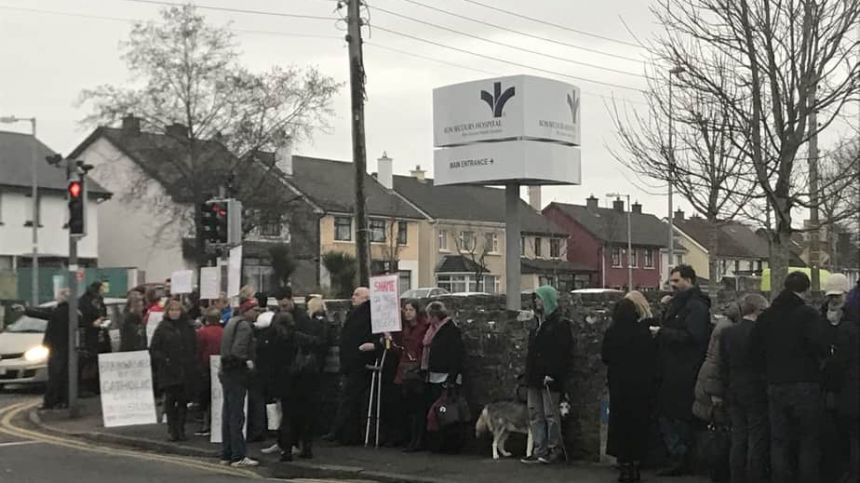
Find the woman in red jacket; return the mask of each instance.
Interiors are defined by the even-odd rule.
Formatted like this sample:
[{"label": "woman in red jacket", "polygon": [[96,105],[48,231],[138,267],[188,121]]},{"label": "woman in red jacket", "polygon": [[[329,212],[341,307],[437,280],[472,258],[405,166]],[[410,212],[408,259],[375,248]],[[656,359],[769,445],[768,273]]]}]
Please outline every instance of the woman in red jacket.
[{"label": "woman in red jacket", "polygon": [[409,438],[409,443],[404,451],[408,452],[422,451],[424,445],[423,440],[426,417],[425,379],[421,373],[420,369],[423,347],[423,340],[429,325],[417,301],[410,300],[405,302],[402,308],[403,330],[401,335],[400,358],[395,377],[394,383],[401,388],[403,407],[406,413],[407,430]]}]

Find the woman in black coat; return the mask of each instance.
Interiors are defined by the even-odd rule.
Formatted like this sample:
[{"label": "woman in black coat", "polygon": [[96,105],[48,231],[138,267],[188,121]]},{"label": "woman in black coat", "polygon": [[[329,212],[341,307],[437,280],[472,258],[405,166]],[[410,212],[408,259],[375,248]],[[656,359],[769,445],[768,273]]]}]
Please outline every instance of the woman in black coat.
[{"label": "woman in black coat", "polygon": [[607,366],[610,400],[609,427],[607,453],[618,458],[621,468],[620,482],[639,482],[639,464],[647,453],[651,411],[650,404],[652,397],[657,355],[656,347],[647,324],[640,322],[636,306],[630,299],[621,299],[614,308],[612,324],[605,334],[602,349],[602,359]]},{"label": "woman in black coat", "polygon": [[[427,308],[430,327],[424,337],[421,369],[426,371],[428,383],[429,406],[430,410],[445,392],[450,400],[462,394],[462,375],[464,370],[465,350],[460,329],[448,315],[447,310],[442,302],[432,302]],[[432,452],[458,453],[464,444],[464,429],[463,424],[454,423],[447,426],[441,424],[437,431],[428,427],[427,441]]]},{"label": "woman in black coat", "polygon": [[165,309],[165,317],[154,333],[150,346],[150,353],[155,366],[159,390],[165,393],[164,405],[168,423],[169,441],[186,441],[185,426],[188,402],[195,393],[195,383],[198,377],[196,362],[196,352],[197,338],[192,323],[184,313],[181,301],[171,300]]}]

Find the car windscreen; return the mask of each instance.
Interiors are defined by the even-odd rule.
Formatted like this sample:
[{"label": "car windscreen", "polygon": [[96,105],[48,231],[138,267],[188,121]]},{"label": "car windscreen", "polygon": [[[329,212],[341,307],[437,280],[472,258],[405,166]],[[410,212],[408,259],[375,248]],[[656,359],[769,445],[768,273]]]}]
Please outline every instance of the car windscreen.
[{"label": "car windscreen", "polygon": [[6,326],[4,332],[11,333],[44,333],[47,327],[47,321],[40,319],[25,316],[20,318],[13,323]]}]

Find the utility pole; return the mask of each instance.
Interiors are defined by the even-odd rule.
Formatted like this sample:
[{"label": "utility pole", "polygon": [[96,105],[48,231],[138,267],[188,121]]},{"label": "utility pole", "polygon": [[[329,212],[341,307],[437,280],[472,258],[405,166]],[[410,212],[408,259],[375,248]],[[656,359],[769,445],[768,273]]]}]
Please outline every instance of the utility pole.
[{"label": "utility pole", "polygon": [[369,286],[370,265],[365,190],[366,160],[365,128],[364,121],[365,75],[363,60],[361,31],[362,25],[361,12],[362,0],[345,0],[347,4],[347,14],[348,32],[346,38],[349,48],[350,85],[351,95],[352,133],[353,159],[355,173],[355,191],[356,251],[360,286]]},{"label": "utility pole", "polygon": [[668,89],[669,102],[668,123],[668,131],[669,155],[670,168],[668,184],[668,226],[669,230],[668,237],[668,256],[666,273],[668,278],[669,272],[675,264],[674,259],[674,223],[673,190],[675,158],[673,113],[673,76],[682,74],[686,71],[683,67],[677,66],[669,70],[668,80],[669,84]]},{"label": "utility pole", "polygon": [[820,242],[821,230],[819,218],[819,189],[818,146],[817,111],[815,107],[817,85],[813,85],[808,120],[808,126],[810,137],[808,158],[809,168],[810,214],[809,263],[811,270],[811,289],[816,292],[821,290],[820,269]]}]

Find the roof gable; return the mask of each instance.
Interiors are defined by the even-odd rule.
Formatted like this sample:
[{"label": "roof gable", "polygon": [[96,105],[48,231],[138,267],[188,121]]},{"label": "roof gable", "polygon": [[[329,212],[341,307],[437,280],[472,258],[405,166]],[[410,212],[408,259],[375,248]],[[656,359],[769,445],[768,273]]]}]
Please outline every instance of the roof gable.
[{"label": "roof gable", "polygon": [[[750,258],[763,259],[768,258],[769,254],[767,242],[748,226],[735,221],[717,222],[717,241],[716,256],[734,258]],[[712,234],[712,224],[703,218],[693,218],[684,220],[674,220],[673,224],[703,247],[709,247]]]},{"label": "roof gable", "polygon": [[[627,213],[608,208],[594,208],[590,209],[585,206],[557,203],[553,203],[549,206],[554,206],[567,216],[578,223],[586,230],[601,241],[616,244],[626,244],[628,240],[627,233]],[[631,240],[634,245],[646,246],[663,247],[667,246],[668,230],[668,225],[654,215],[642,213],[631,213]]]}]

